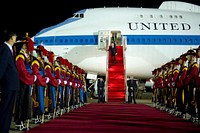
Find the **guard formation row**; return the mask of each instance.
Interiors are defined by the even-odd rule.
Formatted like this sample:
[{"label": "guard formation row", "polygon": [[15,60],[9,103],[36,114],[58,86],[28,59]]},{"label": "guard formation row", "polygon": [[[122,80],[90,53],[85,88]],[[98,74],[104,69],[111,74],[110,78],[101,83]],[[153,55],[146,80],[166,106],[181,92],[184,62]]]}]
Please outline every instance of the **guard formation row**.
[{"label": "guard formation row", "polygon": [[86,82],[85,75],[85,71],[76,65],[74,65],[66,59],[61,56],[56,56],[53,51],[46,50],[44,46],[40,44],[35,48],[34,43],[28,35],[18,42],[14,44],[13,48],[17,69],[19,73],[20,79],[20,88],[16,99],[15,106],[13,112],[14,116],[14,120],[16,129],[21,131],[30,129],[30,122],[37,124],[45,122],[45,119],[52,119],[59,115],[74,109],[84,106],[85,102],[87,102]]},{"label": "guard formation row", "polygon": [[153,95],[152,99],[154,106],[155,107],[160,109],[160,110],[168,112],[184,119],[188,121],[190,121],[196,124],[200,125],[200,69],[199,65],[200,61],[200,45],[199,47],[190,49],[175,59],[173,59],[160,67],[153,70],[152,73],[154,77],[153,79],[154,83],[153,88]]}]

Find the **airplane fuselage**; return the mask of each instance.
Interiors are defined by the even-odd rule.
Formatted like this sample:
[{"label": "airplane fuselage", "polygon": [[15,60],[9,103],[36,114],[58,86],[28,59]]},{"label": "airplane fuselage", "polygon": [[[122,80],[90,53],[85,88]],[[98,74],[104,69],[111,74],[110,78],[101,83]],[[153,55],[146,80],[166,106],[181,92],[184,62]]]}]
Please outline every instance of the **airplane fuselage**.
[{"label": "airplane fuselage", "polygon": [[159,67],[172,59],[178,57],[192,47],[197,47],[200,43],[200,12],[192,12],[176,10],[158,9],[152,9],[124,7],[112,7],[108,8],[101,8],[87,9],[76,12],[72,18],[67,19],[63,22],[42,30],[34,36],[34,41],[38,43],[43,42],[46,48],[53,51],[58,55],[60,55],[89,72],[95,72],[99,74],[105,74],[106,68],[107,52],[98,49],[98,32],[102,30],[107,30],[111,32],[120,31],[121,35],[127,37],[127,48],[125,52],[126,58],[126,69],[127,75],[133,75],[138,78],[152,78],[151,71],[156,68]]}]

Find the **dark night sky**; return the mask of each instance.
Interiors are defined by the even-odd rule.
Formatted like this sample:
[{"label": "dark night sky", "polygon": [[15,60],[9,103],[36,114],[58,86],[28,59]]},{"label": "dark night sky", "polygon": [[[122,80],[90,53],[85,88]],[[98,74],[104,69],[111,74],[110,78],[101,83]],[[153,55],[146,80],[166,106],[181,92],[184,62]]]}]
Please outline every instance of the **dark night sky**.
[{"label": "dark night sky", "polygon": [[[2,32],[5,29],[11,30],[17,33],[19,37],[20,38],[24,36],[26,32],[28,32],[30,37],[34,36],[37,33],[44,28],[57,24],[72,16],[73,13],[82,9],[89,8],[102,7],[106,6],[107,7],[114,7],[118,6],[123,7],[133,7],[154,8],[158,8],[160,4],[161,4],[163,0],[44,0],[46,1],[39,0],[30,1],[32,0],[21,1],[19,0],[12,1],[6,0],[8,1],[1,1],[0,4],[1,29]],[[200,0],[183,0],[181,1],[189,2],[191,3],[200,5]]]}]

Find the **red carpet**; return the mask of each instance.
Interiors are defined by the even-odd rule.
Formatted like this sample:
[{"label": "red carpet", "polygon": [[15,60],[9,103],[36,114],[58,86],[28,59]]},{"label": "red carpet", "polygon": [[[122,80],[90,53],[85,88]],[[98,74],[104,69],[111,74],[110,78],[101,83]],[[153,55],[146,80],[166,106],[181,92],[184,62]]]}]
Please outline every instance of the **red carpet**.
[{"label": "red carpet", "polygon": [[200,127],[198,127],[192,123],[184,121],[183,119],[179,118],[165,112],[162,112],[157,109],[141,104],[123,104],[113,103],[101,104],[93,103],[63,115],[36,127],[26,132],[27,133],[135,133],[165,133],[193,133],[200,132]]},{"label": "red carpet", "polygon": [[116,63],[112,63],[111,60],[111,56],[109,56],[108,73],[108,102],[125,102],[125,91],[124,74],[123,51],[123,47],[121,46],[116,46],[117,50],[116,61]]}]

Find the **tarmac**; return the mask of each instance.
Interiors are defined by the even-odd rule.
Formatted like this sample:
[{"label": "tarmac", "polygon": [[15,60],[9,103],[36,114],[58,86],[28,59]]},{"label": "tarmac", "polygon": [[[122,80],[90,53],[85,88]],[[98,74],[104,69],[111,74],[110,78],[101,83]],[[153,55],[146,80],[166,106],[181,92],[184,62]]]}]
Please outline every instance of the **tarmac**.
[{"label": "tarmac", "polygon": [[[144,96],[137,98],[136,99],[137,104],[145,104],[151,106],[153,106],[152,101],[150,97],[151,93],[146,94],[148,93],[142,95]],[[16,130],[15,127],[15,122],[14,124],[13,119],[11,125],[9,132],[10,133],[23,133],[23,131]],[[92,98],[88,98],[88,102],[86,104],[94,103],[98,103],[98,102],[96,98],[94,99]],[[39,124],[35,124],[32,122],[30,122],[30,127],[33,128],[36,126],[40,125]],[[44,122],[48,121],[50,120],[47,120]],[[58,116],[57,116],[55,117],[60,117]],[[145,96],[146,95],[148,96]]]}]

